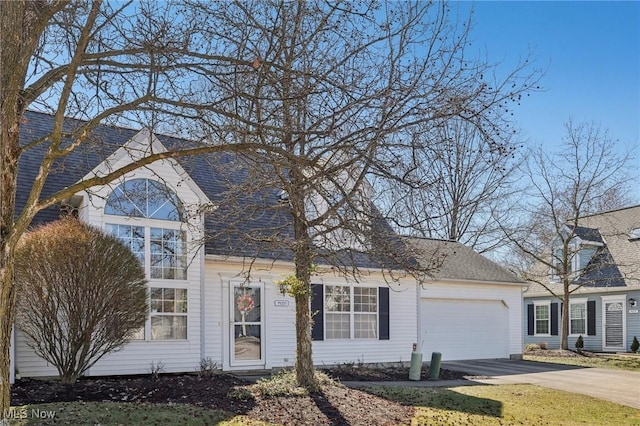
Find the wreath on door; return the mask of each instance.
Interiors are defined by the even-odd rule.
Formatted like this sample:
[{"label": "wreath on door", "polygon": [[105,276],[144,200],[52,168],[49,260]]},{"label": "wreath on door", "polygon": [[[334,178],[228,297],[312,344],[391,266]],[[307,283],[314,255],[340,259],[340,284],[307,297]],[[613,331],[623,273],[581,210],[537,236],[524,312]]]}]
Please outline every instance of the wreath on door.
[{"label": "wreath on door", "polygon": [[237,298],[237,307],[239,311],[243,314],[245,314],[253,310],[254,306],[254,301],[252,296],[248,294],[244,294],[246,295],[242,295]]}]

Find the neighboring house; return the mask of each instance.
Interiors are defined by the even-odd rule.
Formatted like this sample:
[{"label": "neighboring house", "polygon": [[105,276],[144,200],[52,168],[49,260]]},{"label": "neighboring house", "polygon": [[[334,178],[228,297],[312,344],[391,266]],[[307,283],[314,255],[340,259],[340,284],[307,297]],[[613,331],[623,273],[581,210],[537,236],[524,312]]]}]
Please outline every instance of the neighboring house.
[{"label": "neighboring house", "polygon": [[[127,243],[145,266],[150,288],[150,312],[146,324],[123,349],[107,355],[85,373],[90,376],[149,373],[152,364],[162,363],[165,372],[194,372],[204,358],[226,370],[268,369],[295,365],[295,302],[273,282],[293,272],[292,254],[281,247],[257,243],[265,234],[284,236],[290,231],[287,214],[277,205],[286,204],[286,194],[265,188],[259,197],[248,196],[248,200],[266,204],[253,206],[253,214],[234,214],[227,201],[229,180],[246,178],[246,172],[234,154],[219,154],[175,161],[163,160],[129,173],[116,182],[74,195],[57,208],[42,211],[34,223],[45,223],[70,212],[84,221],[105,228]],[[314,325],[312,332],[314,364],[321,366],[347,362],[383,363],[409,360],[413,342],[420,342],[423,351],[442,351],[444,359],[485,358],[520,356],[522,352],[521,311],[521,283],[498,266],[459,244],[432,240],[411,240],[411,244],[424,256],[416,260],[427,263],[434,248],[445,255],[438,271],[430,278],[419,279],[397,270],[392,283],[380,260],[364,255],[349,258],[360,271],[358,279],[348,278],[325,264],[318,265],[320,273],[312,278]],[[95,132],[95,143],[79,149],[57,166],[45,185],[44,196],[83,179],[128,164],[132,159],[185,141],[141,131],[101,125]],[[20,377],[56,376],[56,371],[29,348],[25,335],[16,329],[12,363]],[[20,159],[17,205],[23,207],[45,147],[40,144],[26,151]],[[44,138],[51,128],[51,116],[28,111],[21,131],[24,142]],[[241,238],[248,230],[255,238]]]},{"label": "neighboring house", "polygon": [[[574,348],[576,339],[582,335],[585,349],[591,351],[618,352],[628,351],[634,336],[640,336],[640,205],[583,217],[579,221],[579,227],[575,229],[575,236],[571,243],[571,268],[573,279],[570,289],[577,289],[570,295],[569,320],[569,348]],[[524,295],[525,313],[523,330],[526,344],[546,342],[552,348],[558,348],[560,344],[562,313],[562,300],[551,296],[549,292],[537,283],[530,283]],[[562,284],[554,274],[549,272],[545,284],[558,295],[562,296]]]}]

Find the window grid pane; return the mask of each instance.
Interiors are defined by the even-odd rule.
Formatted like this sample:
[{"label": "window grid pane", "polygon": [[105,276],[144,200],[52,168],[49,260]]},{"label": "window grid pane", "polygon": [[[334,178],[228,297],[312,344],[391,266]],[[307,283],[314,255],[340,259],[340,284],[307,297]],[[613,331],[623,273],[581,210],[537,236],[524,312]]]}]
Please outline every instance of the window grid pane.
[{"label": "window grid pane", "polygon": [[147,179],[132,179],[126,181],[114,189],[107,199],[105,210],[105,214],[133,217],[141,217],[174,221],[179,221],[184,217],[180,201],[174,192],[162,183]]},{"label": "window grid pane", "polygon": [[550,334],[549,327],[550,323],[549,318],[549,305],[538,305],[534,308],[536,308],[536,334]]},{"label": "window grid pane", "polygon": [[369,339],[378,337],[378,289],[366,287],[335,286],[325,286],[325,338],[330,339],[342,339],[361,338]]},{"label": "window grid pane", "polygon": [[187,289],[162,288],[152,288],[150,293],[151,313],[151,336],[152,340],[162,340],[183,339],[187,338]]},{"label": "window grid pane", "polygon": [[186,280],[186,248],[185,246],[186,236],[184,231],[160,228],[151,228],[150,237],[151,267],[151,278],[166,279],[173,279]]},{"label": "window grid pane", "polygon": [[570,304],[570,334],[585,334],[586,328],[586,305],[583,303]]},{"label": "window grid pane", "polygon": [[354,287],[354,312],[368,312],[370,313],[377,312],[377,288],[372,288]]},{"label": "window grid pane", "polygon": [[145,232],[144,227],[138,226],[115,224],[108,224],[107,227],[109,233],[117,238],[125,244],[134,254],[140,261],[143,266],[144,264],[145,250]]},{"label": "window grid pane", "polygon": [[350,288],[347,286],[326,286],[325,304],[327,311],[332,312],[350,312]]},{"label": "window grid pane", "polygon": [[354,314],[354,338],[377,338],[377,314]]},{"label": "window grid pane", "polygon": [[332,313],[326,313],[326,339],[350,339],[350,314]]}]

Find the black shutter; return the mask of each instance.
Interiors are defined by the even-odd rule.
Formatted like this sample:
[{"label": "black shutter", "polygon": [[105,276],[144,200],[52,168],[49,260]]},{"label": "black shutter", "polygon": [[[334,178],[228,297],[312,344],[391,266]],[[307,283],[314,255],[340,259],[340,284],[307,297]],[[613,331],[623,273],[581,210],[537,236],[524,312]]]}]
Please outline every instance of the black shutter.
[{"label": "black shutter", "polygon": [[596,301],[592,300],[593,301],[587,301],[587,335],[592,336],[596,336]]},{"label": "black shutter", "polygon": [[389,340],[390,336],[389,317],[389,287],[379,287],[379,340]]},{"label": "black shutter", "polygon": [[551,310],[550,314],[551,322],[550,327],[551,325],[551,335],[558,335],[558,303],[551,303],[551,307],[550,305]]},{"label": "black shutter", "polygon": [[324,340],[324,317],[323,310],[324,288],[322,284],[311,284],[311,312],[313,323],[311,333],[312,340],[316,341],[320,341]]},{"label": "black shutter", "polygon": [[527,319],[528,319],[527,323],[528,335],[534,335],[535,333],[535,322],[534,309],[534,305],[532,304],[528,304],[527,307]]}]

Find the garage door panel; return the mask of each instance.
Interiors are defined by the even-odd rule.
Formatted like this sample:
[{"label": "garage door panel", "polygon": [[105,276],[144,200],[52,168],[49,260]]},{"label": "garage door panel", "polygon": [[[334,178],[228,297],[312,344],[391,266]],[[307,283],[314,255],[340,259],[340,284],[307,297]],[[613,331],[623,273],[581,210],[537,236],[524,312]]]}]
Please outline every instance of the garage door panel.
[{"label": "garage door panel", "polygon": [[485,358],[508,358],[508,309],[502,301],[494,300],[444,299],[422,299],[421,316],[421,322],[422,338],[421,347],[426,360],[434,350],[442,353],[443,360],[480,359]]}]

